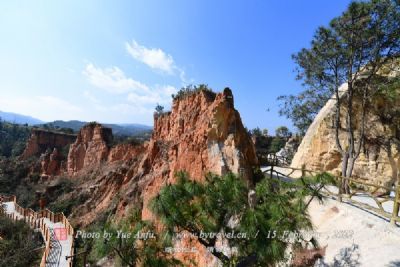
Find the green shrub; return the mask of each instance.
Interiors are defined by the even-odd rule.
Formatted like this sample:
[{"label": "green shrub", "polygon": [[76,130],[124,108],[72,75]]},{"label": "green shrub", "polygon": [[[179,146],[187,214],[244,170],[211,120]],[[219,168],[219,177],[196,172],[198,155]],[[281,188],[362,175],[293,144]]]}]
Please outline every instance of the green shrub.
[{"label": "green shrub", "polygon": [[[198,237],[199,242],[206,247],[215,247],[217,241],[216,237],[200,235],[200,233],[242,233],[241,238],[227,238],[228,246],[238,248],[238,252],[228,256],[215,250],[210,253],[220,259],[224,266],[232,266],[241,265],[248,261],[252,261],[254,266],[272,266],[276,263],[286,262],[285,250],[291,246],[303,247],[307,244],[301,240],[294,240],[290,242],[284,238],[285,233],[298,233],[302,230],[312,230],[312,224],[307,213],[307,208],[310,201],[308,197],[322,199],[322,195],[319,193],[321,184],[326,184],[329,177],[325,175],[301,179],[300,183],[290,183],[272,179],[263,179],[258,183],[253,191],[249,191],[244,180],[231,173],[221,176],[211,174],[207,175],[205,183],[199,183],[190,179],[186,173],[181,172],[177,174],[177,183],[163,187],[160,192],[151,202],[150,207],[155,215],[159,217],[164,225],[164,232],[165,240],[172,242],[175,231],[187,231]],[[317,247],[317,243],[313,239],[312,244]]]},{"label": "green shrub", "polygon": [[30,127],[22,125],[14,124],[0,120],[0,156],[9,157],[16,157],[20,155],[24,151],[26,142],[30,134]]},{"label": "green shrub", "polygon": [[205,92],[215,97],[215,93],[205,84],[200,84],[199,86],[187,85],[189,86],[183,87],[177,92],[178,93],[172,95],[173,100],[177,100],[182,99],[185,97],[192,95],[199,92]]},{"label": "green shrub", "polygon": [[278,137],[274,137],[271,142],[270,148],[270,152],[272,153],[276,153],[277,152],[284,147],[286,142],[284,138]]},{"label": "green shrub", "polygon": [[64,213],[64,215],[68,217],[71,213],[72,213],[73,209],[82,204],[89,198],[89,194],[81,194],[76,198],[66,198],[58,200],[50,204],[48,208],[55,213]]},{"label": "green shrub", "polygon": [[[115,257],[118,266],[139,266],[158,267],[181,266],[179,261],[175,259],[165,252],[165,248],[162,237],[155,235],[155,227],[151,222],[141,220],[141,213],[139,209],[135,209],[130,211],[126,217],[117,224],[113,223],[108,223],[101,232],[106,231],[112,235],[108,238],[104,238],[102,234],[100,239],[95,239],[93,243],[92,242],[93,248],[91,254],[92,262],[96,259],[102,258],[107,255]],[[141,239],[136,236],[142,233],[150,233],[149,238]],[[118,231],[119,231],[125,234],[125,238],[118,237]]]},{"label": "green shrub", "polygon": [[22,221],[17,221],[15,222],[1,214],[0,216],[0,236],[4,239],[0,239],[0,266],[4,267],[39,266],[42,250],[40,249],[43,245],[43,241],[40,233],[35,233],[27,224]]}]

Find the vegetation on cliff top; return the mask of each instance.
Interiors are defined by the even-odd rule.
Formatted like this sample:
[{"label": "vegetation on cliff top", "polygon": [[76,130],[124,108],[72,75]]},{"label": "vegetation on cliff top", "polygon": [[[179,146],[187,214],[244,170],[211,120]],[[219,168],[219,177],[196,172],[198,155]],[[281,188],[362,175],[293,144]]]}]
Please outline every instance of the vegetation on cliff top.
[{"label": "vegetation on cliff top", "polygon": [[195,94],[199,92],[204,92],[211,96],[215,97],[216,93],[210,88],[205,84],[199,84],[198,86],[194,85],[189,85],[185,87],[182,87],[176,94],[172,94],[172,98],[175,102],[175,100],[180,100],[188,96]]}]

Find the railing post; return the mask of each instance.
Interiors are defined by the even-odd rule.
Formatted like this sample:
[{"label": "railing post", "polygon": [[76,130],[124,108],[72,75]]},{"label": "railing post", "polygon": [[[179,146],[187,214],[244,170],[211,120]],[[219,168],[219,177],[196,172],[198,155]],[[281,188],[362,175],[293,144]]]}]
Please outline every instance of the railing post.
[{"label": "railing post", "polygon": [[305,164],[302,164],[301,169],[301,177],[305,177],[305,172],[306,174],[305,169]]},{"label": "railing post", "polygon": [[274,178],[273,177],[273,169],[274,165],[272,163],[270,170],[270,179]]},{"label": "railing post", "polygon": [[394,203],[392,215],[391,222],[390,220],[391,225],[396,226],[396,219],[398,216],[399,211],[399,207],[400,195],[399,197],[400,191],[400,186],[398,185],[397,184],[396,189]]},{"label": "railing post", "polygon": [[341,202],[342,202],[342,176],[337,177],[338,179],[338,201]]}]

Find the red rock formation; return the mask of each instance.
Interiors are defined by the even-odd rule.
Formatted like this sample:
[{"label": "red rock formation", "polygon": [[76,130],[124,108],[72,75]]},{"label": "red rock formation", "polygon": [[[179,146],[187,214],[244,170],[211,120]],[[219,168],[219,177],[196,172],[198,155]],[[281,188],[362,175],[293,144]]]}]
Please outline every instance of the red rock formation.
[{"label": "red rock formation", "polygon": [[149,144],[147,160],[144,165],[145,171],[151,177],[143,193],[144,204],[143,215],[144,219],[149,219],[151,216],[147,209],[147,202],[167,183],[173,183],[175,179],[175,173],[182,170],[186,171],[192,179],[202,181],[206,172],[212,172],[220,175],[230,171],[242,175],[251,185],[252,166],[258,164],[254,146],[243,125],[239,114],[234,108],[233,96],[231,90],[227,88],[223,93],[215,94],[204,91],[184,97],[183,99],[174,101],[172,107],[172,111],[161,115],[155,115],[153,136]]},{"label": "red rock formation", "polygon": [[108,155],[108,162],[123,161],[127,161],[139,154],[139,153],[143,153],[143,146],[130,144],[119,144],[114,147],[111,148]]},{"label": "red rock formation", "polygon": [[68,159],[67,170],[70,175],[74,175],[75,174],[82,169],[86,167],[95,167],[103,161],[107,160],[110,148],[110,143],[112,140],[112,131],[110,128],[106,128],[96,123],[91,123],[84,126],[80,131],[74,144],[71,145],[69,150]]},{"label": "red rock formation", "polygon": [[53,132],[41,129],[32,129],[30,138],[27,142],[26,147],[21,157],[22,159],[26,159],[32,156],[36,155],[40,155],[46,152],[48,149],[53,150],[55,147],[59,150],[75,141],[76,137],[75,135],[60,133]]},{"label": "red rock formation", "polygon": [[104,127],[100,124],[90,123],[92,124],[85,125],[80,131],[74,144],[71,145],[68,156],[67,168],[68,174],[75,175],[80,171],[86,168],[92,169],[101,163],[104,162],[110,163],[118,161],[126,162],[139,154],[143,154],[144,150],[142,145],[137,145],[126,143],[121,144],[111,147],[111,142],[113,138],[112,129]]},{"label": "red rock formation", "polygon": [[[185,96],[178,100],[174,100],[171,112],[154,115],[154,129],[152,137],[149,142],[139,146],[118,145],[110,150],[104,140],[104,133],[98,125],[86,126],[81,130],[76,141],[71,147],[68,159],[68,172],[74,174],[88,166],[107,159],[109,163],[105,166],[93,170],[88,176],[93,179],[86,179],[80,190],[89,190],[91,197],[82,207],[75,209],[73,215],[75,224],[84,226],[94,221],[98,215],[107,210],[114,210],[113,204],[117,203],[116,212],[117,216],[123,216],[130,206],[142,207],[142,219],[152,220],[158,223],[148,207],[148,203],[160,190],[164,185],[175,182],[175,173],[182,170],[187,172],[192,179],[203,181],[204,175],[208,172],[219,174],[230,172],[237,173],[251,185],[252,181],[252,167],[258,163],[253,144],[241,121],[240,115],[234,108],[234,103],[231,90],[225,89],[223,93],[216,94],[202,91]],[[210,266],[216,264],[216,259],[202,246],[195,240],[185,240],[183,246],[189,245],[197,248],[199,252],[188,255],[184,254],[174,255],[186,263],[192,260],[199,266]],[[77,190],[73,193],[79,194]]]},{"label": "red rock formation", "polygon": [[41,170],[42,176],[55,176],[60,174],[61,172],[62,162],[63,158],[62,156],[57,149],[58,148],[54,148],[54,149],[51,153],[47,152],[41,155],[40,159],[41,161]]},{"label": "red rock formation", "polygon": [[[146,156],[138,172],[143,174],[138,182],[139,186],[130,187],[140,192],[143,203],[142,219],[158,221],[148,208],[149,201],[157,194],[164,185],[175,182],[175,173],[182,170],[186,171],[192,179],[200,181],[204,180],[204,176],[208,171],[221,175],[228,172],[237,173],[251,185],[252,181],[252,167],[258,163],[253,144],[241,121],[240,115],[234,108],[234,103],[231,89],[225,89],[223,93],[215,94],[204,91],[187,96],[180,100],[174,100],[172,107],[172,111],[161,115],[155,115],[153,136],[149,143]],[[189,266],[217,266],[217,262],[214,256],[203,246],[194,239],[186,238],[175,244],[178,247],[197,248],[197,253],[180,253],[173,255]],[[128,190],[128,195],[134,192]]]}]

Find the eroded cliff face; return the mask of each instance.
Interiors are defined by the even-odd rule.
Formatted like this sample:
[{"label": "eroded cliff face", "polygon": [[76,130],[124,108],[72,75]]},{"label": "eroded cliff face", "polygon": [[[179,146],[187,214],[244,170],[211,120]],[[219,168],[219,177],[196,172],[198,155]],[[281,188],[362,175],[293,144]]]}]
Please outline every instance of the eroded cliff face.
[{"label": "eroded cliff face", "polygon": [[[252,167],[258,164],[253,143],[243,125],[239,114],[234,108],[234,102],[232,93],[230,89],[225,89],[223,93],[215,94],[204,91],[184,97],[183,99],[174,101],[170,113],[155,116],[153,136],[149,143],[147,154],[143,161],[144,175],[139,181],[142,203],[142,218],[146,220],[156,220],[148,207],[150,200],[155,197],[163,186],[175,182],[175,173],[182,170],[186,171],[192,179],[203,182],[205,173],[211,172],[222,175],[228,172],[236,173],[248,182],[249,187],[252,183]],[[176,243],[176,247],[195,247],[198,252],[189,254],[185,253],[178,253],[174,255],[188,266],[217,266],[217,260],[202,246],[195,239],[185,238]]]},{"label": "eroded cliff face", "polygon": [[[120,145],[110,150],[106,149],[103,142],[97,142],[97,149],[89,150],[90,143],[82,140],[94,139],[96,128],[90,129],[82,129],[75,144],[71,146],[68,164],[68,170],[74,173],[85,165],[85,158],[91,150],[94,155],[89,158],[106,159],[108,163],[93,171],[89,174],[93,179],[86,179],[81,189],[76,190],[75,194],[79,194],[79,190],[86,191],[92,197],[72,214],[76,224],[83,226],[88,224],[95,220],[99,214],[109,210],[119,217],[123,216],[131,207],[142,208],[142,219],[158,222],[148,207],[149,201],[158,194],[162,187],[175,182],[175,173],[179,171],[186,171],[192,179],[203,182],[205,173],[212,172],[220,175],[229,172],[238,173],[251,187],[252,183],[252,167],[258,164],[254,146],[243,125],[239,114],[234,108],[233,96],[230,89],[226,89],[221,93],[215,94],[210,92],[202,91],[185,96],[173,102],[171,113],[155,114],[154,119],[154,131],[150,141],[133,149]],[[188,260],[193,260],[196,266],[212,266],[216,265],[216,259],[202,246],[194,240],[185,240],[183,245],[197,247],[199,252],[192,255],[174,255],[191,266]],[[84,139],[86,135],[92,137]],[[106,158],[105,151],[109,151]]]},{"label": "eroded cliff face", "polygon": [[148,200],[158,193],[162,185],[175,182],[175,173],[179,171],[186,171],[193,180],[203,181],[206,173],[210,172],[222,175],[228,172],[237,173],[251,185],[252,181],[252,167],[258,164],[253,143],[244,128],[239,114],[234,108],[233,96],[230,89],[225,89],[223,93],[215,94],[203,91],[196,94],[190,95],[181,100],[174,101],[171,112],[159,115],[155,115],[153,136],[149,143],[148,154],[145,163],[146,171],[152,177],[145,187],[143,197],[144,203],[143,216],[145,220],[151,217],[146,207]]},{"label": "eroded cliff face", "polygon": [[91,167],[95,167],[99,165],[102,161],[106,161],[109,153],[110,148],[110,144],[112,140],[112,131],[110,128],[106,128],[99,124],[95,123],[91,123],[84,126],[80,131],[75,142],[70,146],[68,157],[68,161],[67,170],[69,175],[75,175],[76,173],[84,168]]},{"label": "eroded cliff face", "polygon": [[[368,111],[366,118],[366,139],[360,155],[356,162],[354,167],[353,176],[366,179],[376,184],[384,185],[388,185],[397,179],[400,167],[400,153],[396,145],[387,143],[386,137],[393,136],[393,125],[385,123],[377,116],[374,110],[381,110],[385,103],[376,99]],[[333,123],[335,111],[335,100],[329,100],[319,113],[309,128],[298,149],[293,159],[291,166],[299,169],[303,165],[308,169],[324,171],[328,171],[336,175],[340,175],[341,171],[341,162],[342,156],[337,148],[335,140],[335,132],[333,127]],[[346,147],[347,133],[340,129],[339,138],[341,142],[342,146]],[[359,120],[357,117],[355,122],[356,136],[358,136],[359,124]],[[355,108],[355,115],[358,111],[359,105],[356,101]],[[346,92],[346,84],[341,87],[342,92]]]},{"label": "eroded cliff face", "polygon": [[60,175],[63,170],[65,170],[65,160],[56,147],[55,149],[54,147],[53,151],[47,151],[41,155],[40,159],[41,171],[41,175],[44,179],[44,177],[49,177],[53,176]]},{"label": "eroded cliff face", "polygon": [[137,145],[126,143],[127,144],[123,143],[124,144],[119,144],[115,146],[110,148],[107,158],[107,162],[111,163],[113,162],[120,161],[127,162],[138,155],[144,152],[144,146],[142,145]]},{"label": "eroded cliff face", "polygon": [[99,167],[101,164],[106,165],[118,161],[129,162],[132,158],[144,153],[144,145],[136,145],[128,143],[123,143],[112,146],[112,142],[113,138],[112,129],[103,126],[97,123],[90,123],[81,128],[76,140],[71,146],[68,154],[67,171],[69,175],[76,176],[79,172],[83,172]]},{"label": "eroded cliff face", "polygon": [[42,129],[32,129],[30,137],[27,142],[26,147],[21,157],[22,160],[35,156],[39,157],[38,168],[32,166],[32,172],[39,172],[42,179],[48,179],[61,174],[66,170],[66,156],[61,152],[67,153],[69,145],[75,141],[76,135],[53,132]]},{"label": "eroded cliff face", "polygon": [[170,169],[172,176],[176,171],[186,170],[193,179],[201,179],[208,172],[224,174],[230,171],[235,173],[242,174],[246,180],[251,180],[251,167],[257,164],[254,147],[244,128],[239,114],[234,108],[233,96],[230,89],[225,89],[224,92],[216,95],[202,91],[197,94],[188,96],[182,100],[174,101],[171,112],[156,116],[154,120],[154,132],[150,144],[152,154],[165,151],[170,163]]},{"label": "eroded cliff face", "polygon": [[22,159],[26,159],[32,156],[39,156],[44,153],[49,149],[52,150],[55,148],[59,150],[72,143],[75,141],[76,137],[75,135],[53,132],[41,129],[32,129],[30,138],[27,142],[26,147],[21,157]]}]

